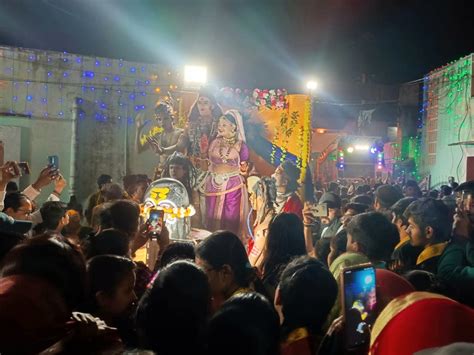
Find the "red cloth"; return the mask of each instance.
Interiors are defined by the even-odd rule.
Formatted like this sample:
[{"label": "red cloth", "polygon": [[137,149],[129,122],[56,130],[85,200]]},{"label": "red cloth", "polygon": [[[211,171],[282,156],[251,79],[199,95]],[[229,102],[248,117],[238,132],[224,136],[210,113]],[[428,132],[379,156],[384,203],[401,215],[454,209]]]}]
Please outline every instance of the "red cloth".
[{"label": "red cloth", "polygon": [[376,269],[376,286],[377,304],[378,314],[394,299],[398,297],[415,291],[415,288],[405,279],[399,275],[391,271],[383,269]]},{"label": "red cloth", "polygon": [[283,207],[282,212],[291,213],[296,214],[302,221],[303,219],[302,211],[303,209],[303,204],[297,194],[292,194],[285,203]]},{"label": "red cloth", "polygon": [[456,342],[474,342],[474,310],[451,299],[424,292],[413,292],[413,293],[400,297],[392,301],[380,315],[372,330],[371,347],[370,354],[377,355],[408,355],[426,349],[443,346]]}]

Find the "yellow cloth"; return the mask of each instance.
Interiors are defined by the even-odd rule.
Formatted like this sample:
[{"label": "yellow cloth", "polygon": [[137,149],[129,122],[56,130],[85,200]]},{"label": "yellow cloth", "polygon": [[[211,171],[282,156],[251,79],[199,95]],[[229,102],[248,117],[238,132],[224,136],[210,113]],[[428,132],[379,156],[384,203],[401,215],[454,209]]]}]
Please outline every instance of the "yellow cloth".
[{"label": "yellow cloth", "polygon": [[293,330],[289,335],[288,335],[284,343],[284,345],[288,345],[295,342],[305,338],[309,337],[309,333],[307,329],[303,327]]},{"label": "yellow cloth", "polygon": [[399,243],[396,245],[394,249],[397,250],[407,243],[408,241],[409,243],[410,238],[409,236],[405,236],[405,237],[401,239]]},{"label": "yellow cloth", "polygon": [[419,255],[417,259],[416,265],[418,265],[431,258],[441,255],[444,251],[448,243],[449,242],[441,242],[443,243],[439,243],[431,245],[425,248]]},{"label": "yellow cloth", "polygon": [[233,292],[233,295],[232,293],[231,297],[239,294],[243,294],[252,292],[254,291],[250,288],[240,287],[242,288],[240,288]]}]

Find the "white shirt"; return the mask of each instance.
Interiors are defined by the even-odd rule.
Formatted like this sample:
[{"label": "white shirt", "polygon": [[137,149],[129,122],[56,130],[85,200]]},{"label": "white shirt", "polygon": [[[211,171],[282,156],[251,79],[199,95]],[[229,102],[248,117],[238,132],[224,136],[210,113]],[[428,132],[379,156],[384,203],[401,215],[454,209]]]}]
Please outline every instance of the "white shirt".
[{"label": "white shirt", "polygon": [[[39,196],[41,192],[36,189],[31,185],[28,186],[28,187],[24,189],[22,193],[27,196],[30,200],[34,200]],[[34,226],[42,222],[42,218],[39,210],[38,210],[31,214],[31,220]],[[6,191],[0,191],[0,211],[3,211],[4,207],[4,200],[6,193]],[[60,199],[54,194],[50,194],[47,200],[48,201],[60,201]]]}]

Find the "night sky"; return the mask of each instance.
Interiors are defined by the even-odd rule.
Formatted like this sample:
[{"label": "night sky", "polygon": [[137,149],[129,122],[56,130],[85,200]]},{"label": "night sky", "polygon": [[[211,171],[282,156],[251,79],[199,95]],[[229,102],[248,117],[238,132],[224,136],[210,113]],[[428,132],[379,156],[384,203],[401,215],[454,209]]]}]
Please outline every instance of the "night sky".
[{"label": "night sky", "polygon": [[0,45],[20,46],[154,63],[163,63],[179,68],[186,63],[205,63],[209,68],[212,82],[220,86],[249,87],[277,87],[298,88],[312,72],[322,81],[353,82],[360,80],[361,73],[366,73],[371,81],[379,83],[399,83],[416,79],[433,69],[474,51],[474,23],[471,9],[472,1],[444,0],[201,0],[0,0]]}]

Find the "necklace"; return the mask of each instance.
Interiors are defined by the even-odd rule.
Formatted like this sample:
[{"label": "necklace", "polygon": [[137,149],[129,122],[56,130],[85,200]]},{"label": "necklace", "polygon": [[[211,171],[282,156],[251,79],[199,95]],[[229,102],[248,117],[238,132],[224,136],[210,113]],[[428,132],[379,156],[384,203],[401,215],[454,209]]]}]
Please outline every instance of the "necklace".
[{"label": "necklace", "polygon": [[222,137],[224,142],[228,145],[233,146],[236,142],[236,137],[234,136],[229,138],[225,137]]},{"label": "necklace", "polygon": [[223,163],[226,164],[228,160],[230,152],[235,143],[235,138],[231,138],[231,139],[223,137],[222,138],[221,143],[219,146],[219,155]]}]

